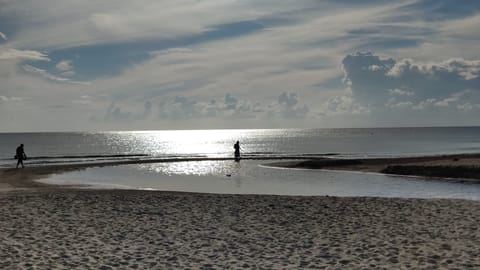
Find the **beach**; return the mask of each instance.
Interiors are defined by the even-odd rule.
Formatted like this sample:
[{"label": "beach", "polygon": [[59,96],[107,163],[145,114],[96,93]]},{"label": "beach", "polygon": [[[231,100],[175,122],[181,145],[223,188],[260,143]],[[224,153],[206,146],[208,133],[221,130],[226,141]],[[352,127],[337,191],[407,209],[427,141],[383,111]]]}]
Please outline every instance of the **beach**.
[{"label": "beach", "polygon": [[478,250],[480,243],[480,201],[441,199],[417,199],[358,197],[247,195],[209,194],[132,190],[105,190],[76,188],[43,184],[33,181],[53,173],[85,168],[77,165],[59,165],[33,168],[1,170],[0,215],[0,268],[5,269],[211,269],[478,269],[480,265]]},{"label": "beach", "polygon": [[0,236],[2,241],[0,267],[4,269],[66,269],[83,268],[108,269],[479,269],[480,260],[478,256],[480,211],[480,201],[365,198],[307,197],[202,194],[159,192],[107,190],[57,190],[2,193],[0,197]]},{"label": "beach", "polygon": [[424,156],[406,157],[384,158],[345,159],[328,158],[312,159],[304,161],[276,162],[268,164],[272,166],[288,168],[313,169],[340,170],[390,174],[393,175],[405,175],[419,177],[434,177],[438,180],[452,180],[466,182],[476,182],[480,181],[480,154],[455,154],[451,155],[440,155]]}]

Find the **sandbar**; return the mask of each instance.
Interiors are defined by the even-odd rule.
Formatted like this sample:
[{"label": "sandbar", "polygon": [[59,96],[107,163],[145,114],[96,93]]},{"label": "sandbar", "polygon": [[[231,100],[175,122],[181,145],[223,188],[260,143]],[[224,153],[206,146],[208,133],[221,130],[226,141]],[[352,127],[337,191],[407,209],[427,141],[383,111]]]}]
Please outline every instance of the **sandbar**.
[{"label": "sandbar", "polygon": [[436,180],[450,180],[455,179],[462,182],[480,182],[480,154],[458,154],[454,155],[442,155],[409,157],[381,158],[346,159],[330,158],[321,158],[299,161],[277,162],[271,163],[268,165],[288,168],[321,169],[355,171],[381,173],[396,175],[403,175],[436,178]]}]

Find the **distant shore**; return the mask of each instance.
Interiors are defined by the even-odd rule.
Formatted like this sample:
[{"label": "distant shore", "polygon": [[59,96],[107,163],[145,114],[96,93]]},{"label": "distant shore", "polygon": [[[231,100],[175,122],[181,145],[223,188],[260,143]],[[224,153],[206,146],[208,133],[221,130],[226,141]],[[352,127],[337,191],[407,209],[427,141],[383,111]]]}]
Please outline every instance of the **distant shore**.
[{"label": "distant shore", "polygon": [[476,182],[480,182],[480,154],[458,154],[454,155],[421,156],[417,157],[383,158],[361,159],[338,159],[332,158],[314,159],[303,161],[277,162],[268,164],[271,166],[290,168],[319,169],[357,171],[389,174],[451,179],[456,179],[457,181]]}]

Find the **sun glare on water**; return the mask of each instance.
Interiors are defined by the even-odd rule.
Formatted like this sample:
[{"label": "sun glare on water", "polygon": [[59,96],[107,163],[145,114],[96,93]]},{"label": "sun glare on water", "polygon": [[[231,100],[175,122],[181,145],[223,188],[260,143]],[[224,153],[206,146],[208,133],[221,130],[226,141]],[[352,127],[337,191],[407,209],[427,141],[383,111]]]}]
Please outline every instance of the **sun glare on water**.
[{"label": "sun glare on water", "polygon": [[233,153],[233,145],[237,140],[241,141],[248,138],[251,130],[170,130],[168,131],[141,131],[124,133],[120,133],[125,141],[133,142],[136,149],[142,149],[143,153],[148,153],[157,156],[164,156],[168,155],[177,156],[189,156],[193,157],[204,156],[221,156],[231,152]]}]

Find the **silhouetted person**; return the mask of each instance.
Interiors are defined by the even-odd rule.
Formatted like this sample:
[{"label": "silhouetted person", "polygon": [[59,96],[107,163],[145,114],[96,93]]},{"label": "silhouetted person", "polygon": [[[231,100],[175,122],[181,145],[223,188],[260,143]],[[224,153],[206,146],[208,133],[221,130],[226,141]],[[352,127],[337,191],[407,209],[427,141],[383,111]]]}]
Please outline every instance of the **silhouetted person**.
[{"label": "silhouetted person", "polygon": [[16,153],[15,158],[18,160],[17,163],[16,169],[21,163],[22,168],[24,168],[23,160],[26,160],[27,158],[27,157],[24,151],[24,145],[22,144],[16,148]]},{"label": "silhouetted person", "polygon": [[234,153],[235,159],[237,162],[240,158],[240,145],[238,140],[234,145],[235,152]]}]

